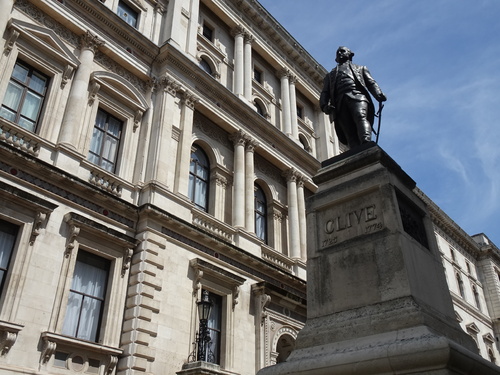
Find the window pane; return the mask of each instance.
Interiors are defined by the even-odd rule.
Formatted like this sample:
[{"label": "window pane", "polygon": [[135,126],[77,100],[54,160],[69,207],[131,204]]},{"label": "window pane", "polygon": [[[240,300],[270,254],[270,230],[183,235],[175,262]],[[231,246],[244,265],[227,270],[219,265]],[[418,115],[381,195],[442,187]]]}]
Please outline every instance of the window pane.
[{"label": "window pane", "polygon": [[121,135],[120,134],[122,123],[121,121],[115,118],[111,117],[110,117],[108,121],[108,133],[117,138]]},{"label": "window pane", "polygon": [[97,127],[101,129],[105,129],[106,123],[107,113],[101,110],[98,110],[96,117],[95,123],[95,127]]},{"label": "window pane", "polygon": [[28,82],[27,81],[27,78],[29,73],[29,69],[28,68],[23,66],[18,63],[16,63],[12,75],[12,77],[24,83]]},{"label": "window pane", "polygon": [[42,98],[34,93],[28,92],[27,93],[21,110],[21,114],[31,120],[36,121],[42,102]]},{"label": "window pane", "polygon": [[44,93],[47,82],[47,79],[44,77],[39,75],[34,72],[30,80],[30,82],[29,87],[33,90],[43,95]]},{"label": "window pane", "polygon": [[102,142],[104,135],[102,131],[100,131],[96,126],[93,130],[93,134],[90,147],[91,152],[95,153],[96,154],[100,154],[100,153],[102,146]]},{"label": "window pane", "polygon": [[13,112],[3,107],[0,110],[0,116],[10,121],[13,121],[14,123],[16,115],[15,112]]},{"label": "window pane", "polygon": [[16,110],[18,109],[21,98],[22,97],[23,89],[20,85],[16,83],[11,81],[9,84],[4,98],[3,105],[10,108],[11,109]]},{"label": "window pane", "polygon": [[117,139],[112,138],[108,136],[108,137],[105,138],[104,145],[102,153],[102,157],[108,161],[114,162],[116,155],[118,144],[118,143]]},{"label": "window pane", "polygon": [[24,118],[20,118],[18,121],[18,124],[24,128],[30,131],[34,131],[36,123],[34,122]]},{"label": "window pane", "polygon": [[214,363],[220,363],[220,351],[221,341],[222,319],[222,297],[213,293],[209,292],[209,299],[213,302],[211,313],[209,318],[207,324],[211,339],[210,348],[213,358],[209,355],[209,359],[212,359]]},{"label": "window pane", "polygon": [[0,270],[6,271],[8,267],[10,259],[15,242],[17,235],[18,230],[18,226],[14,224],[1,220],[0,221]]}]

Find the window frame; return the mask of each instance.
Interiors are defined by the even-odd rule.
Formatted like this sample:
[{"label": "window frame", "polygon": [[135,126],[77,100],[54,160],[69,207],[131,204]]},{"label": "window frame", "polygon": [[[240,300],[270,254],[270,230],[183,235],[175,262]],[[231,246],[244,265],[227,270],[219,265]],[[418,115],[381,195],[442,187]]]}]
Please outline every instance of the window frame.
[{"label": "window frame", "polygon": [[[209,209],[210,199],[210,194],[211,186],[210,188],[211,174],[211,163],[207,153],[203,149],[203,148],[196,144],[193,144],[190,156],[189,178],[188,187],[188,197],[193,204],[199,209],[203,211],[208,213]],[[192,172],[193,158],[193,154],[197,154],[195,153],[199,151],[208,164],[205,166],[201,166],[206,172],[206,179],[204,179],[200,176]],[[199,204],[196,200],[197,192],[197,181],[201,181],[206,188],[205,192],[205,196],[204,205]],[[195,162],[195,169],[197,172],[199,164]]]},{"label": "window frame", "polygon": [[218,365],[222,368],[227,369],[231,369],[234,365],[230,354],[234,349],[234,335],[230,334],[235,330],[235,309],[238,304],[239,290],[246,280],[239,276],[212,263],[199,258],[190,259],[189,265],[194,270],[193,301],[191,302],[192,312],[191,319],[193,336],[191,342],[195,342],[195,334],[199,329],[199,320],[196,302],[200,300],[202,295],[202,290],[206,290],[221,297],[222,299],[222,307],[220,351],[220,360]]},{"label": "window frame", "polygon": [[[50,77],[26,62],[18,58],[15,63],[6,89],[4,93],[3,99],[0,105],[2,110],[6,110],[14,115],[14,119],[12,120],[2,116],[7,120],[15,123],[30,132],[37,133],[41,118],[45,108],[45,103],[49,85],[51,80]],[[36,115],[34,119],[29,118],[23,114],[23,109],[26,103],[28,102],[27,97],[30,93],[40,99],[40,103]],[[6,100],[11,84],[20,88],[21,94],[15,109],[5,105]],[[39,76],[45,80],[44,83],[42,92],[37,91],[31,87],[32,77],[36,75]],[[15,71],[18,66],[25,69],[27,72],[25,82],[14,76]],[[23,125],[20,120],[26,118],[33,122],[33,128],[31,129]]]},{"label": "window frame", "polygon": [[[268,244],[269,234],[268,211],[268,207],[267,198],[266,194],[264,190],[259,184],[255,183],[254,186],[254,212],[255,228],[255,232],[256,236],[267,244]],[[264,223],[263,236],[258,232],[258,218],[262,219]],[[258,209],[258,205],[259,201],[263,206],[264,208],[262,212]],[[259,200],[260,197],[257,196],[259,192],[262,196],[264,200]]]},{"label": "window frame", "polygon": [[[129,2],[123,0],[119,0],[117,4],[116,13],[120,19],[124,21],[127,24],[135,29],[139,29],[141,14],[140,10]],[[133,24],[127,21],[127,19],[123,17],[120,13],[121,7],[126,7],[128,11],[134,12],[136,16],[135,21],[135,23]],[[126,11],[122,12],[126,14]]]},{"label": "window frame", "polygon": [[[118,168],[118,162],[122,153],[123,143],[123,136],[125,124],[123,120],[102,108],[98,106],[92,131],[89,148],[87,155],[87,160],[93,164],[113,174],[117,174]],[[106,140],[109,138],[115,139],[117,144],[113,161],[105,159],[103,155],[106,144]],[[102,143],[98,153],[93,152],[92,149],[96,129],[102,133]],[[109,133],[109,119],[112,119],[119,123],[119,135],[116,137]],[[97,119],[100,113],[102,113],[106,115],[105,127],[101,128],[97,126]],[[112,164],[113,168],[111,170],[102,165],[103,160],[105,160]],[[97,156],[98,160],[98,164],[90,159],[91,154]]]}]

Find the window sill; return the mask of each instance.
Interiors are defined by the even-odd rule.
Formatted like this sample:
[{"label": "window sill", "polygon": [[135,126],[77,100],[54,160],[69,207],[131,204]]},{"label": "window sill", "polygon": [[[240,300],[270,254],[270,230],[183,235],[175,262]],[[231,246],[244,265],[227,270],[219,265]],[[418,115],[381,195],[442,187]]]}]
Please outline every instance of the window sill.
[{"label": "window sill", "polygon": [[219,365],[212,363],[201,361],[196,362],[185,363],[182,368],[183,369],[175,374],[180,375],[237,375],[237,373],[231,372],[221,369]]},{"label": "window sill", "polygon": [[0,355],[6,354],[14,344],[17,339],[18,333],[25,326],[21,325],[12,323],[4,321],[0,321]]},{"label": "window sill", "polygon": [[49,332],[42,332],[41,337],[43,343],[43,347],[41,359],[42,364],[46,364],[57,351],[60,351],[68,354],[68,358],[72,358],[78,356],[82,357],[86,362],[90,358],[106,364],[106,373],[109,374],[113,371],[118,361],[118,356],[124,353],[122,349],[112,347],[67,336]]}]

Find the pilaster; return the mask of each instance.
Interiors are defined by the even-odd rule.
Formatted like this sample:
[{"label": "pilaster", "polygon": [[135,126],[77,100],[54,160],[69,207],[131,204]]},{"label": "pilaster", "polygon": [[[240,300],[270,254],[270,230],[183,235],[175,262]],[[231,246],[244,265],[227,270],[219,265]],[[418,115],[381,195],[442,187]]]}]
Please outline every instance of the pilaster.
[{"label": "pilaster", "polygon": [[290,91],[289,78],[290,72],[286,69],[282,69],[278,72],[281,82],[281,96],[282,106],[281,110],[282,114],[282,130],[286,135],[291,136],[291,124]]},{"label": "pilaster", "polygon": [[245,32],[244,28],[240,24],[232,30],[232,34],[235,38],[234,61],[234,93],[237,95],[244,95],[244,38]]},{"label": "pilaster", "polygon": [[248,232],[255,233],[255,199],[254,197],[255,193],[255,186],[254,182],[255,178],[254,167],[254,151],[258,144],[255,140],[248,140],[246,144],[245,151],[245,215],[246,229]]},{"label": "pilaster", "polygon": [[288,224],[289,226],[289,246],[290,252],[289,256],[293,259],[301,259],[300,246],[300,238],[299,215],[297,200],[297,179],[299,175],[295,169],[291,168],[284,173],[287,181]]},{"label": "pilaster", "polygon": [[234,144],[234,163],[233,170],[234,168],[233,189],[233,201],[232,208],[233,206],[232,214],[233,226],[241,228],[245,226],[245,167],[245,149],[246,139],[245,135],[241,130],[230,137]]}]

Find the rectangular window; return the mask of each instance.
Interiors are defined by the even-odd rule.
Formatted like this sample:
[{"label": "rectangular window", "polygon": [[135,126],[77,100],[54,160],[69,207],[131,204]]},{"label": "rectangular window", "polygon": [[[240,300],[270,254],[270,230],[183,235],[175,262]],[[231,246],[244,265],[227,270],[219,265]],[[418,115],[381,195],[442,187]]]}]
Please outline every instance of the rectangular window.
[{"label": "rectangular window", "polygon": [[262,84],[262,71],[257,68],[254,68],[254,80],[261,84]]},{"label": "rectangular window", "polygon": [[115,172],[123,124],[123,122],[101,109],[98,109],[89,152],[88,160],[97,165],[110,172]]},{"label": "rectangular window", "polygon": [[2,104],[0,111],[0,116],[18,124],[29,131],[35,131],[37,126],[48,86],[49,78],[23,62],[17,61],[8,85]]},{"label": "rectangular window", "polygon": [[208,358],[210,362],[220,364],[221,337],[222,319],[222,296],[209,292],[209,300],[213,303],[211,312],[207,324],[211,339]]},{"label": "rectangular window", "polygon": [[299,106],[297,106],[296,109],[298,118],[304,119],[303,118],[303,108]]},{"label": "rectangular window", "polygon": [[11,257],[13,251],[19,228],[17,225],[1,220],[0,221],[0,294],[3,289]]},{"label": "rectangular window", "polygon": [[66,335],[89,341],[97,342],[99,338],[100,323],[101,323],[106,293],[110,264],[108,260],[93,254],[81,250],[78,254],[74,271],[62,333]]},{"label": "rectangular window", "polygon": [[135,28],[137,28],[138,16],[139,14],[123,1],[120,1],[118,5],[117,13],[120,18],[121,18],[130,25]]},{"label": "rectangular window", "polygon": [[204,22],[202,29],[202,35],[206,38],[211,41],[213,41],[213,28],[209,26],[205,23]]}]

